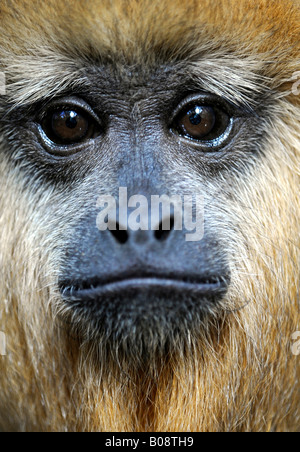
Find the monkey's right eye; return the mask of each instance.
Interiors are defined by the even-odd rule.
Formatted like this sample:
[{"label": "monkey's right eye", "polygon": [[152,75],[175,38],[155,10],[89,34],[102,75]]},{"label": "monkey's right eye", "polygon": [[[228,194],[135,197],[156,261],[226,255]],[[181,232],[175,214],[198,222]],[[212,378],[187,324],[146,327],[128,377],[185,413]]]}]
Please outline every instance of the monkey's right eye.
[{"label": "monkey's right eye", "polygon": [[[68,105],[69,101],[64,105],[57,103],[51,106],[43,113],[40,121],[40,125],[44,139],[49,142],[50,139],[51,145],[63,147],[81,144],[87,140],[97,137],[101,132],[98,119],[89,106],[85,105],[83,102],[76,99]],[[84,107],[80,107],[82,103]]]},{"label": "monkey's right eye", "polygon": [[64,109],[55,111],[47,115],[43,121],[42,126],[45,133],[52,142],[65,145],[72,144],[76,144],[95,136],[97,128],[94,120],[83,113],[72,109]]}]

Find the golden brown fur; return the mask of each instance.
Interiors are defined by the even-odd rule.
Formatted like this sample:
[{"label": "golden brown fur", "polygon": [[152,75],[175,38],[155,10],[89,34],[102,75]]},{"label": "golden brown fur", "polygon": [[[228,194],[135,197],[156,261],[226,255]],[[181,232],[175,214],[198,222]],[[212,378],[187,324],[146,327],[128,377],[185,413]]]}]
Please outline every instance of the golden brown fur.
[{"label": "golden brown fur", "polygon": [[[204,74],[209,85],[232,98],[239,96],[247,100],[250,91],[264,85],[274,102],[274,114],[264,141],[264,158],[258,160],[246,178],[240,178],[239,189],[225,211],[242,226],[230,243],[232,280],[221,317],[203,325],[198,343],[192,340],[189,348],[135,375],[121,362],[123,371],[108,358],[95,363],[91,349],[69,333],[58,312],[62,309],[56,287],[62,231],[72,226],[62,219],[75,212],[74,197],[65,199],[65,194],[37,184],[31,185],[21,172],[11,166],[5,154],[0,151],[1,192],[0,197],[0,330],[6,333],[7,355],[0,357],[0,427],[4,430],[67,431],[298,431],[300,423],[300,358],[291,353],[291,335],[300,328],[299,303],[299,217],[300,97],[291,92],[293,74],[300,69],[300,13],[298,1],[283,0],[159,1],[151,0],[41,1],[1,0],[0,5],[0,64],[8,79],[8,91],[12,104],[25,104],[63,88],[74,73],[80,79],[76,58],[83,60],[98,59],[118,66],[143,64],[146,70],[160,61],[187,61]],[[56,208],[63,199],[65,207],[58,221]],[[211,77],[209,67],[219,68],[218,77]]]}]

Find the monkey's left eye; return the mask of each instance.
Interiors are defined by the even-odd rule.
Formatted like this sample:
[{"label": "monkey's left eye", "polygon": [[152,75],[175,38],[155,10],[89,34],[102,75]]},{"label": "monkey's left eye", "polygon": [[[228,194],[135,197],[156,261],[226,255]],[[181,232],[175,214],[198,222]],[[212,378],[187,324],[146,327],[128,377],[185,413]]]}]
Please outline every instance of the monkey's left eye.
[{"label": "monkey's left eye", "polygon": [[227,113],[225,109],[218,105],[214,105],[213,99],[209,104],[206,99],[203,99],[203,104],[200,98],[199,101],[195,100],[187,103],[181,107],[177,113],[172,125],[172,129],[178,134],[183,137],[194,141],[205,147],[216,147],[222,144],[228,136],[232,127],[233,122],[233,118]]},{"label": "monkey's left eye", "polygon": [[47,113],[42,121],[42,128],[47,137],[55,144],[60,145],[68,145],[77,144],[94,137],[98,135],[99,129],[98,124],[94,118],[86,112],[77,108],[57,108]]}]

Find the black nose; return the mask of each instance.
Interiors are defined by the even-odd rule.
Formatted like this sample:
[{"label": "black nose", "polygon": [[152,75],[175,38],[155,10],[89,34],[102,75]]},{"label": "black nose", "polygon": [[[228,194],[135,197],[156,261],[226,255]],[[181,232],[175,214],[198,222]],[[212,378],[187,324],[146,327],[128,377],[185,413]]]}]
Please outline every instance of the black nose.
[{"label": "black nose", "polygon": [[169,217],[166,217],[151,229],[149,228],[146,230],[138,229],[140,230],[132,230],[125,226],[117,222],[115,229],[109,229],[116,242],[122,245],[130,245],[141,246],[148,245],[152,243],[163,242],[167,240],[174,229],[174,216],[170,215]]}]

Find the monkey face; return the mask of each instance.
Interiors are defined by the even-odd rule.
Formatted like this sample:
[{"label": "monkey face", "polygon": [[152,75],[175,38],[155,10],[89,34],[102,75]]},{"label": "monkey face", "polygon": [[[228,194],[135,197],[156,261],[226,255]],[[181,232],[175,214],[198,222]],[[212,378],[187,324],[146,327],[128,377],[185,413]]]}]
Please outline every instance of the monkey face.
[{"label": "monkey face", "polygon": [[0,335],[5,334],[5,356],[0,356],[0,429],[22,430],[155,431],[294,431],[299,429],[299,362],[291,350],[290,341],[299,330],[299,144],[300,140],[299,65],[299,2],[294,0],[218,0],[44,0],[1,0],[0,5]]},{"label": "monkey face", "polygon": [[[238,57],[223,61],[221,72],[216,54],[212,57],[198,44],[186,54],[179,54],[174,58],[170,54],[141,57],[134,52],[125,58],[117,54],[113,59],[92,57],[87,60],[68,57],[68,65],[54,74],[55,65],[51,61],[47,67],[49,83],[41,94],[38,83],[33,87],[27,103],[23,92],[22,104],[4,117],[3,122],[8,141],[14,130],[19,130],[8,156],[13,166],[22,163],[24,177],[32,181],[28,185],[38,187],[36,197],[44,192],[43,187],[52,187],[51,223],[59,233],[60,246],[56,245],[53,234],[51,249],[55,249],[57,264],[57,288],[59,292],[60,313],[69,316],[71,325],[86,337],[125,343],[134,355],[138,350],[165,351],[166,344],[174,344],[192,334],[196,336],[209,317],[218,317],[224,310],[239,247],[245,249],[244,233],[239,224],[241,191],[250,189],[247,178],[262,156],[261,146],[266,136],[267,125],[273,113],[268,86],[259,84],[259,63],[249,56],[246,73],[241,72]],[[248,303],[242,296],[239,305]]]},{"label": "monkey face", "polygon": [[[235,250],[232,239],[240,234],[235,210],[240,177],[255,161],[268,112],[262,117],[258,102],[258,93],[252,92],[251,107],[247,95],[241,89],[239,97],[232,94],[233,87],[227,84],[223,94],[218,93],[217,66],[205,60],[194,69],[193,63],[179,60],[172,62],[157,61],[146,66],[128,61],[121,64],[100,61],[89,64],[77,61],[81,77],[76,81],[70,73],[70,86],[51,90],[51,98],[17,109],[5,120],[7,129],[11,130],[12,121],[19,130],[17,141],[21,144],[12,159],[26,161],[26,176],[36,179],[38,175],[54,191],[52,221],[60,231],[58,285],[63,313],[71,316],[71,324],[84,335],[128,342],[133,351],[136,344],[145,344],[147,351],[165,350],[166,344],[173,344],[192,333],[196,334],[209,316],[217,316],[222,312],[222,303],[230,285]],[[259,92],[260,99],[266,94],[262,88]],[[62,220],[60,210],[62,204],[65,214]]]},{"label": "monkey face", "polygon": [[164,349],[166,343],[176,343],[176,336],[186,337],[190,332],[197,332],[208,315],[217,316],[230,283],[230,247],[228,243],[228,234],[232,235],[236,226],[233,218],[226,216],[231,195],[235,191],[233,166],[241,168],[245,161],[249,164],[256,154],[255,144],[247,148],[247,156],[240,151],[246,146],[245,135],[249,126],[259,138],[260,131],[259,120],[252,111],[225,98],[199,88],[183,70],[181,62],[167,67],[155,67],[148,73],[138,66],[133,73],[125,66],[117,72],[108,65],[99,65],[92,70],[87,67],[85,76],[94,91],[80,90],[59,96],[39,109],[36,119],[30,125],[31,137],[38,142],[36,155],[28,155],[32,167],[44,168],[43,177],[50,183],[70,192],[70,210],[67,217],[68,226],[60,256],[59,287],[63,305],[81,331],[88,331],[97,336],[130,341],[131,349],[135,343],[147,344],[148,349]]},{"label": "monkey face", "polygon": [[[103,66],[91,80],[97,94],[84,103],[80,97],[59,99],[45,109],[39,130],[42,142],[51,147],[48,151],[69,165],[68,171],[82,171],[80,196],[86,201],[74,223],[63,254],[59,284],[63,300],[81,324],[106,337],[131,338],[132,343],[141,341],[140,336],[151,347],[157,347],[156,341],[174,340],[173,335],[197,329],[208,312],[215,312],[228,287],[230,276],[226,244],[212,223],[222,205],[217,194],[207,191],[210,170],[212,178],[218,178],[218,163],[214,161],[216,154],[231,152],[235,136],[247,120],[242,112],[222,99],[205,92],[189,94],[195,90],[188,81],[177,80],[178,68],[169,68],[160,80],[153,74],[147,76],[140,70],[133,75],[125,73],[114,74]],[[160,201],[176,199],[178,203],[172,203],[155,210],[154,201],[159,197]],[[112,198],[111,210],[100,211],[101,200],[108,202]],[[195,232],[187,231],[189,209],[194,218],[190,218]],[[130,225],[134,215],[138,216],[136,225]],[[164,73],[162,67],[155,72]],[[77,130],[82,136],[78,141]]]}]

